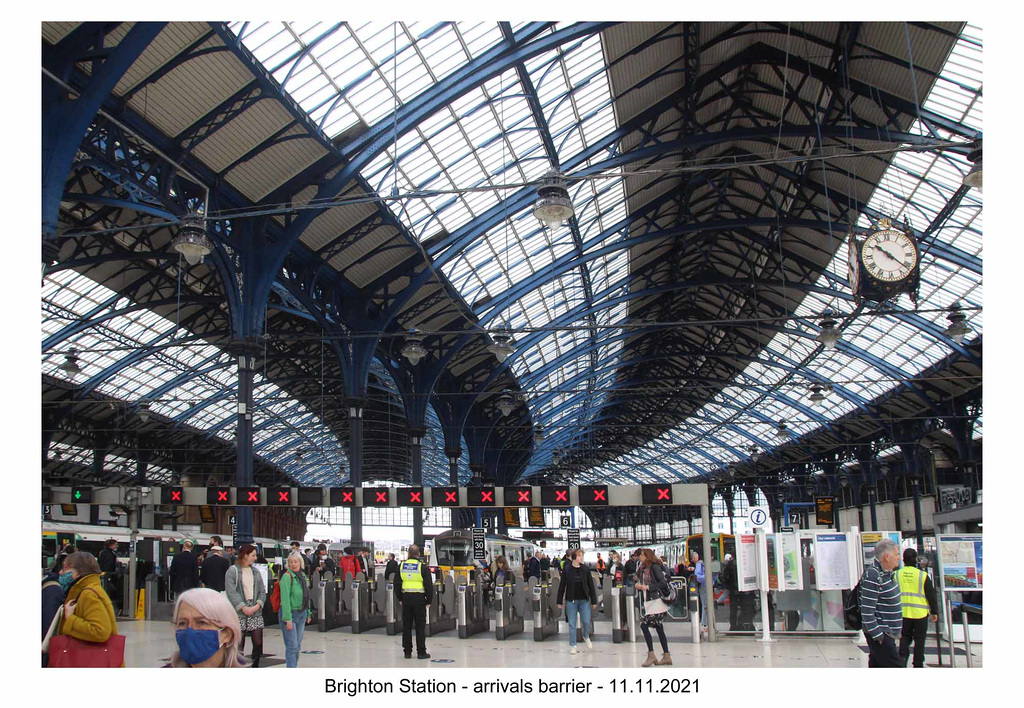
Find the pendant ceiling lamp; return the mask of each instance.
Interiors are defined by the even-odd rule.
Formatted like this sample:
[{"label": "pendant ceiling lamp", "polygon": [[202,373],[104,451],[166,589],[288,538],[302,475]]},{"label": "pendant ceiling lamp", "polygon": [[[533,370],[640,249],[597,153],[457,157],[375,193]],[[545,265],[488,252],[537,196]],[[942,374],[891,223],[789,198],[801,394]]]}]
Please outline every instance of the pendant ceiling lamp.
[{"label": "pendant ceiling lamp", "polygon": [[416,366],[423,357],[428,353],[422,342],[423,340],[421,332],[414,328],[409,331],[404,345],[401,350],[401,354],[409,361],[411,365]]},{"label": "pendant ceiling lamp", "polygon": [[494,355],[500,363],[504,363],[514,351],[513,346],[514,342],[511,331],[506,327],[492,334],[493,343],[487,347],[488,351]]},{"label": "pendant ceiling lamp", "polygon": [[571,218],[574,214],[574,210],[563,175],[556,171],[551,171],[543,177],[537,191],[538,196],[533,208],[533,212],[537,219],[549,227],[557,226]]},{"label": "pendant ceiling lamp", "polygon": [[193,266],[201,262],[212,250],[212,245],[207,236],[204,216],[195,212],[191,212],[180,219],[178,233],[171,242],[172,248],[184,257],[189,264]]}]

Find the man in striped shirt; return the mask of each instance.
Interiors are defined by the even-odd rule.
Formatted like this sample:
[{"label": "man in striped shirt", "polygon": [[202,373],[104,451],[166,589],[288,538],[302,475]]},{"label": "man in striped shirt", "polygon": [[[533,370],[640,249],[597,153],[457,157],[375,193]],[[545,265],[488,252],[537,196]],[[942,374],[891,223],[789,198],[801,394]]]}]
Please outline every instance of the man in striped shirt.
[{"label": "man in striped shirt", "polygon": [[874,559],[861,578],[859,594],[863,628],[869,649],[869,667],[903,667],[898,651],[903,621],[902,604],[900,588],[894,574],[900,563],[898,546],[890,539],[884,537],[875,547]]}]

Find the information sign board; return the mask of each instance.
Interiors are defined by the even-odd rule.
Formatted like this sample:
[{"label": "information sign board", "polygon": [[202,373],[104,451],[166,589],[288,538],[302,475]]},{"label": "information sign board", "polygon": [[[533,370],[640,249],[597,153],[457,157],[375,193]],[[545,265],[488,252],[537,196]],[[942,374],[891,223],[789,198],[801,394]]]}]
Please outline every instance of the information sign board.
[{"label": "information sign board", "polygon": [[850,589],[854,586],[851,580],[849,553],[847,547],[848,536],[844,533],[815,533],[815,553],[816,583],[818,591]]},{"label": "information sign board", "polygon": [[833,526],[835,522],[834,510],[835,506],[835,497],[831,496],[819,496],[815,498],[816,523],[820,526]]},{"label": "information sign board", "polygon": [[531,528],[544,528],[546,525],[543,510],[541,507],[530,507],[528,514],[528,523]]},{"label": "information sign board", "polygon": [[484,560],[486,557],[486,550],[485,541],[486,529],[479,527],[475,527],[472,529],[473,551],[473,556],[474,560]]},{"label": "information sign board", "polygon": [[736,536],[736,549],[737,553],[736,564],[738,588],[738,592],[750,592],[758,589],[757,578],[757,567],[756,536],[752,534],[741,534]]},{"label": "information sign board", "polygon": [[580,533],[579,529],[568,529],[567,534],[568,550],[571,552],[581,547]]},{"label": "information sign board", "polygon": [[962,535],[937,535],[939,554],[938,555],[943,588],[946,592],[967,590],[978,591],[983,590],[982,534],[964,534]]}]

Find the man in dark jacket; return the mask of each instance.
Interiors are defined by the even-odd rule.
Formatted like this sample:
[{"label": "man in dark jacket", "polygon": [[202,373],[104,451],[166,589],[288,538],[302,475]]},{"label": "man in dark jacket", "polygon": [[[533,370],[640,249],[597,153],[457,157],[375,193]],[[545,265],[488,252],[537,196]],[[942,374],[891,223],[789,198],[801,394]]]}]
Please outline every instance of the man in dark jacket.
[{"label": "man in dark jacket", "polygon": [[204,587],[221,592],[225,591],[225,575],[231,564],[229,560],[224,556],[223,548],[219,546],[212,546],[209,550],[207,556],[204,560],[201,567],[201,580]]},{"label": "man in dark jacket", "polygon": [[398,571],[398,564],[395,558],[395,553],[387,553],[387,561],[384,573],[385,580],[393,580]]},{"label": "man in dark jacket", "polygon": [[193,541],[184,541],[182,552],[176,555],[172,561],[169,572],[169,579],[172,592],[176,595],[192,588],[199,587],[200,583],[199,576],[199,568],[197,558],[193,550]]},{"label": "man in dark jacket", "polygon": [[117,571],[118,562],[116,552],[119,543],[114,539],[109,539],[105,542],[105,546],[100,552],[98,556],[98,562],[101,572],[113,574]]},{"label": "man in dark jacket", "polygon": [[528,583],[530,577],[536,577],[539,583],[541,579],[541,573],[542,567],[540,557],[543,553],[539,550],[537,550],[527,563],[526,572],[524,580]]},{"label": "man in dark jacket", "polygon": [[623,572],[624,574],[624,585],[627,587],[632,587],[635,583],[635,575],[637,571],[637,564],[640,554],[640,550],[636,549],[631,555],[628,561],[625,563]]},{"label": "man in dark jacket", "polygon": [[583,562],[584,554],[583,549],[576,549],[571,556],[571,561],[566,563],[563,568],[557,595],[557,603],[560,611],[563,607],[563,602],[568,606],[566,611],[569,627],[570,654],[577,654],[576,637],[577,613],[580,621],[584,640],[588,648],[594,648],[590,639],[590,628],[593,606],[597,604],[598,596],[592,574]]},{"label": "man in dark jacket", "polygon": [[719,583],[728,592],[730,631],[738,631],[738,619],[741,601],[739,596],[738,587],[738,576],[735,558],[727,553],[725,562],[719,575]]}]

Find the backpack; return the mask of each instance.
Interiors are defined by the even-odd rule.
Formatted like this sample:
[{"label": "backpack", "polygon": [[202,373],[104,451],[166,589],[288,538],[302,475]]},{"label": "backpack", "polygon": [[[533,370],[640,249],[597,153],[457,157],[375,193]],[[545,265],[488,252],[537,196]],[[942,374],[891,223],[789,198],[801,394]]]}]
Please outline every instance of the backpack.
[{"label": "backpack", "polygon": [[860,580],[856,585],[848,594],[844,603],[844,618],[847,626],[852,629],[858,630],[862,629],[862,618],[859,600],[859,593],[861,585]]},{"label": "backpack", "polygon": [[[676,587],[671,582],[663,565],[662,569],[667,590],[661,590],[661,599],[668,604],[672,604],[677,600],[678,592]],[[654,575],[653,570],[650,570],[652,582],[654,579]]]},{"label": "backpack", "polygon": [[[272,609],[276,612],[280,612],[281,602],[281,596],[280,589],[281,583],[279,578],[269,598]],[[292,576],[293,582],[298,582],[298,580],[290,569],[285,572]]]}]

